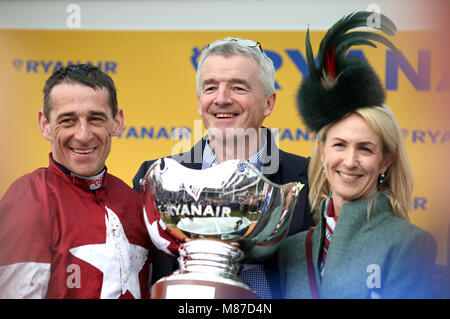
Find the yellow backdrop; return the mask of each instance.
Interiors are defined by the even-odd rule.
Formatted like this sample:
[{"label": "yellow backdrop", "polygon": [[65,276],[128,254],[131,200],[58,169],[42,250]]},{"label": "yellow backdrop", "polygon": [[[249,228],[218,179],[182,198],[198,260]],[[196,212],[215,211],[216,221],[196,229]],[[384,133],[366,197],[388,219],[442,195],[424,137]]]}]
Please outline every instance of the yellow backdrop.
[{"label": "yellow backdrop", "polygon": [[[201,48],[214,40],[228,36],[251,38],[260,41],[264,49],[273,60],[277,71],[277,99],[274,113],[263,123],[275,131],[281,149],[306,156],[310,154],[314,138],[305,128],[297,114],[295,106],[295,94],[305,71],[304,50],[305,32],[211,32],[169,31],[165,32],[143,31],[48,31],[0,30],[0,128],[1,138],[0,197],[16,178],[39,167],[48,166],[49,143],[40,136],[37,127],[37,112],[43,105],[42,89],[45,81],[56,68],[69,63],[91,63],[99,66],[112,77],[117,86],[119,103],[125,114],[125,130],[114,140],[111,154],[107,161],[108,170],[129,184],[142,161],[160,157],[191,147],[204,133],[197,112],[197,102],[195,80],[195,65]],[[439,243],[438,263],[446,263],[449,204],[445,203],[449,192],[450,170],[448,166],[450,140],[448,99],[450,87],[448,59],[434,32],[398,32],[393,41],[404,55],[399,58],[384,48],[355,48],[352,53],[368,60],[376,69],[387,89],[387,103],[395,112],[405,133],[405,139],[415,175],[414,206],[410,215],[412,222],[432,232]],[[315,53],[324,32],[312,31],[311,36]]]}]

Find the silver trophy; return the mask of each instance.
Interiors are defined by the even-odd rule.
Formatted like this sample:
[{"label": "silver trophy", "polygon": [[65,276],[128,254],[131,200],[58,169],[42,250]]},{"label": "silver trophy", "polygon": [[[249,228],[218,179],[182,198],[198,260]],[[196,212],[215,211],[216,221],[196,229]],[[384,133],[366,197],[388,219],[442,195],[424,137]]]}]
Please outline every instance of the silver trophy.
[{"label": "silver trophy", "polygon": [[304,185],[300,183],[290,183],[283,185],[278,185],[270,181],[251,165],[245,164],[244,169],[238,169],[238,161],[228,161],[204,170],[188,169],[169,157],[157,161],[151,166],[141,181],[141,186],[145,196],[144,215],[147,228],[156,247],[168,254],[178,258],[179,269],[167,277],[162,278],[152,286],[152,298],[188,298],[242,299],[259,297],[238,276],[243,263],[261,263],[274,254],[287,234],[298,195]]}]

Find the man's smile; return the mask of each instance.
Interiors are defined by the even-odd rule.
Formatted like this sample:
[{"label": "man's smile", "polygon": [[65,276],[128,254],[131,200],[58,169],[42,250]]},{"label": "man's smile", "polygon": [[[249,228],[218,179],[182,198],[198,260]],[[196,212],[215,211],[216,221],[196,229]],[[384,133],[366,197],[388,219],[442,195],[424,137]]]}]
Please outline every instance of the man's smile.
[{"label": "man's smile", "polygon": [[74,153],[79,154],[85,155],[86,154],[92,153],[96,148],[94,147],[95,148],[83,149],[70,148]]},{"label": "man's smile", "polygon": [[218,114],[214,114],[216,118],[220,118],[218,119],[225,118],[233,118],[237,116],[239,114],[229,113],[216,113]]}]

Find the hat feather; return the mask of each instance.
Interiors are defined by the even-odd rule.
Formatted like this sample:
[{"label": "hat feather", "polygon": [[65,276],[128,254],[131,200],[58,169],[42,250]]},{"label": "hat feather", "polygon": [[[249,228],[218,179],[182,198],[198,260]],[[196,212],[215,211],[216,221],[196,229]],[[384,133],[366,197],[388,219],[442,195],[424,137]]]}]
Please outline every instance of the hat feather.
[{"label": "hat feather", "polygon": [[[307,63],[309,76],[304,78],[297,95],[297,104],[299,112],[309,130],[316,132],[324,126],[340,119],[353,110],[360,107],[382,105],[385,99],[385,91],[377,75],[370,65],[363,60],[346,56],[350,47],[358,45],[365,45],[377,48],[375,42],[382,43],[397,54],[400,54],[393,43],[381,34],[367,31],[359,31],[347,32],[353,29],[361,27],[368,27],[368,20],[374,12],[359,11],[343,17],[328,30],[321,42],[318,52],[318,66],[316,65],[310,40],[309,27],[307,31],[305,43]],[[379,30],[389,35],[393,35],[397,29],[393,22],[385,16],[380,13],[380,25]]]}]

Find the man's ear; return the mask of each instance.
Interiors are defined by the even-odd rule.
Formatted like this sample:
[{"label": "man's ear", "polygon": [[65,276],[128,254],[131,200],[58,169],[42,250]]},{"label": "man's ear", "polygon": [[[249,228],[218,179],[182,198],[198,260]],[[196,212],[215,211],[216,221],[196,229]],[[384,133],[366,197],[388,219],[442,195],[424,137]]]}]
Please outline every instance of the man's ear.
[{"label": "man's ear", "polygon": [[198,108],[197,114],[201,117],[202,117],[202,111],[200,101],[200,96],[198,95],[197,94]]},{"label": "man's ear", "polygon": [[123,109],[119,108],[116,115],[114,119],[114,126],[112,134],[112,136],[117,136],[122,132],[124,123],[124,118]]},{"label": "man's ear", "polygon": [[266,117],[270,115],[273,111],[276,99],[276,93],[274,93],[268,97],[266,103],[264,111],[264,117]]},{"label": "man's ear", "polygon": [[51,135],[50,126],[49,122],[44,113],[42,109],[41,108],[38,112],[38,125],[40,133],[46,140],[51,141]]}]

